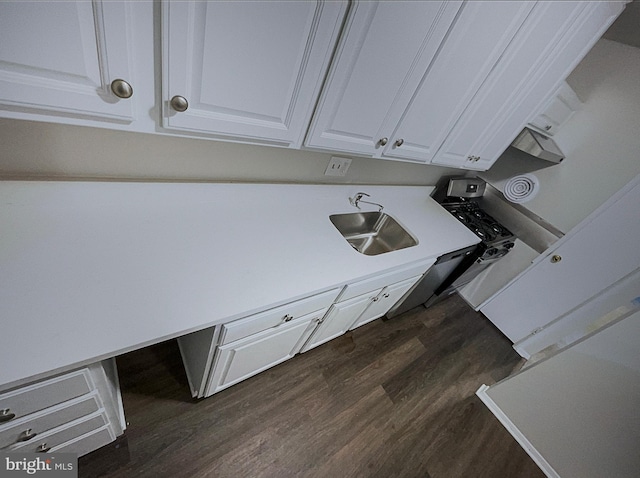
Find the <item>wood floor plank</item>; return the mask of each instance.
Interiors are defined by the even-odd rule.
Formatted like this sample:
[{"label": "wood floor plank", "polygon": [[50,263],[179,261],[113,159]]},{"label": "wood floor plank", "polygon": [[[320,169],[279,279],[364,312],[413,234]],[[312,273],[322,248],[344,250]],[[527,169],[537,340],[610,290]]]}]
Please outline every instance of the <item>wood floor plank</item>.
[{"label": "wood floor plank", "polygon": [[79,460],[79,477],[252,477],[408,477],[507,477],[540,478],[544,475],[474,393],[481,383],[491,384],[517,369],[522,362],[509,343],[487,320],[455,296],[429,309],[418,308],[388,321],[377,320],[204,400],[192,400],[175,340],[144,349],[117,358],[128,425],[126,436],[129,460],[105,469],[106,451],[99,450]]}]

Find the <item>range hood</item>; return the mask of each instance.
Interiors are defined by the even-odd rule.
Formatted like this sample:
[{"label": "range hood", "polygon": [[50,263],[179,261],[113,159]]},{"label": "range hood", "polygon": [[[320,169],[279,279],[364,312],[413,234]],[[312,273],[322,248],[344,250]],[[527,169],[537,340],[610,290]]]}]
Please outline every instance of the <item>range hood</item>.
[{"label": "range hood", "polygon": [[565,156],[553,140],[535,131],[525,127],[523,130],[513,142],[511,146],[539,159],[545,160],[556,164],[561,162]]}]

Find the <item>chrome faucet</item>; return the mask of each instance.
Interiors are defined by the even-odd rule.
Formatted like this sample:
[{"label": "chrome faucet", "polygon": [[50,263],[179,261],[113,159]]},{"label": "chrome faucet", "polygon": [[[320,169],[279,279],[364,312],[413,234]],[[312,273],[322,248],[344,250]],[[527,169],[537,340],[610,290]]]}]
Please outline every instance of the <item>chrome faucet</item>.
[{"label": "chrome faucet", "polygon": [[378,213],[382,211],[384,207],[380,204],[363,200],[363,196],[370,197],[370,195],[366,193],[362,192],[357,192],[354,197],[350,197],[349,200],[351,205],[359,209],[360,209],[360,203],[364,203],[374,205],[379,207]]}]

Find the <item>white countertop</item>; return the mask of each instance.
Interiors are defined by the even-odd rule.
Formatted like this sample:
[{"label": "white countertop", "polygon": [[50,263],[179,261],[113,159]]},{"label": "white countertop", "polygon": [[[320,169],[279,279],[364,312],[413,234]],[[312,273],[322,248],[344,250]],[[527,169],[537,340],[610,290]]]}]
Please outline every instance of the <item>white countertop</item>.
[{"label": "white countertop", "polygon": [[[6,388],[51,371],[68,369],[178,336],[373,275],[477,243],[478,238],[429,197],[432,187],[384,186],[175,183],[0,181],[0,313],[2,329],[0,336],[0,387]],[[366,192],[419,240],[417,246],[376,256],[365,256],[352,249],[330,222],[329,214],[356,212],[347,199],[359,191]],[[363,205],[363,210],[377,210],[374,206]]]}]

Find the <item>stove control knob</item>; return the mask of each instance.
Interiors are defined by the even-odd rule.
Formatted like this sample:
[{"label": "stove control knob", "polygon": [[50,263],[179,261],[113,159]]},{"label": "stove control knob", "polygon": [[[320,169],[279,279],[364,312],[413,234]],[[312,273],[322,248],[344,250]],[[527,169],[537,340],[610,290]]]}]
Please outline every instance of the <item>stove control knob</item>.
[{"label": "stove control knob", "polygon": [[507,249],[510,249],[514,247],[515,243],[507,243],[503,246]]},{"label": "stove control knob", "polygon": [[490,248],[492,249],[488,249],[486,252],[487,255],[492,256],[496,254],[498,252],[496,248]]}]

